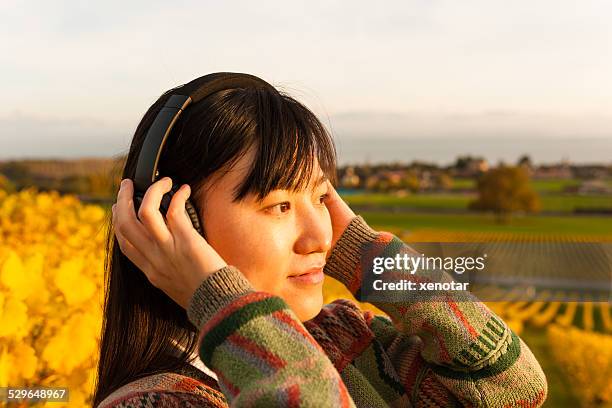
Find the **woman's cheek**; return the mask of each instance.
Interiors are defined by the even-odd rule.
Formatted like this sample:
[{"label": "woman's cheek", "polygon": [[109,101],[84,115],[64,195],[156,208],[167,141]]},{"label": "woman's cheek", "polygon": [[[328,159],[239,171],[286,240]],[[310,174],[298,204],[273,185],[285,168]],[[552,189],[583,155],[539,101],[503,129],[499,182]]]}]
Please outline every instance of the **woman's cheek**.
[{"label": "woman's cheek", "polygon": [[292,262],[293,258],[293,250],[291,233],[278,225],[259,225],[258,228],[254,228],[256,238],[251,255],[251,261],[256,270],[256,279],[269,291],[277,294],[285,284],[287,276],[291,273]]}]

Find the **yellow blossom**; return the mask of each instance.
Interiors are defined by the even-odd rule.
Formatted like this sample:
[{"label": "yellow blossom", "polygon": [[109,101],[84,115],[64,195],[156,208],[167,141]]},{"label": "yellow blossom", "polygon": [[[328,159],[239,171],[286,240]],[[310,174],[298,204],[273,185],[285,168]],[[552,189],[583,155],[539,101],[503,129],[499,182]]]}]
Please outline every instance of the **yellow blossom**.
[{"label": "yellow blossom", "polygon": [[11,296],[10,296],[4,300],[4,306],[0,320],[3,324],[0,324],[0,338],[2,337],[13,336],[17,338],[21,338],[27,334],[23,331],[27,326],[28,317],[27,314],[27,307],[22,301]]},{"label": "yellow blossom", "polygon": [[55,273],[55,284],[64,296],[68,305],[73,305],[84,301],[90,298],[96,290],[96,284],[81,273],[84,265],[84,259],[79,257],[62,262],[60,266]]}]

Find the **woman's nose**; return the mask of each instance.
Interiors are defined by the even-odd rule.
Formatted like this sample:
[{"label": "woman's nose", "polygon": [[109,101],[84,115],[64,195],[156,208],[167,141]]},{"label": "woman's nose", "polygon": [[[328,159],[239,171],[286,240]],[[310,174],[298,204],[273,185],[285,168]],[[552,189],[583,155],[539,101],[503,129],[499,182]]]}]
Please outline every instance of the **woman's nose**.
[{"label": "woman's nose", "polygon": [[315,252],[327,253],[331,247],[332,233],[331,220],[328,213],[319,209],[311,208],[301,213],[298,220],[300,233],[296,242],[296,246],[295,251],[298,253],[307,254]]}]

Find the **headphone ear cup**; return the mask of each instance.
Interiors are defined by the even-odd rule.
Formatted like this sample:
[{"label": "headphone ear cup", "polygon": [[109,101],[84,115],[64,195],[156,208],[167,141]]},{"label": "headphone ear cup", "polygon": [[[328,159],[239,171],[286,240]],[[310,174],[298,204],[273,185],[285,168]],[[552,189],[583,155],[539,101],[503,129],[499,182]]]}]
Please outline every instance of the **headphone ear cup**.
[{"label": "headphone ear cup", "polygon": [[[201,236],[205,237],[204,231],[196,210],[191,201],[188,198],[185,203],[185,209],[188,216],[194,229],[196,229]],[[161,201],[159,210],[163,215],[165,217],[169,208],[173,196],[180,188],[180,184],[175,184],[169,192],[164,194]],[[137,214],[144,197],[141,193],[135,193],[133,203]]]},{"label": "headphone ear cup", "polygon": [[[188,216],[194,229],[196,229],[201,236],[205,237],[203,229],[199,218],[196,209],[188,198],[185,203],[185,209]],[[174,184],[171,190],[163,195],[160,205],[160,212],[165,216],[169,208],[172,198],[181,186],[181,184]]]},{"label": "headphone ear cup", "polygon": [[162,197],[160,205],[160,211],[164,216],[165,217],[169,208],[172,198],[176,192],[181,187],[174,184],[169,192],[165,193]]},{"label": "headphone ear cup", "polygon": [[186,210],[192,223],[192,224],[201,236],[205,238],[205,235],[199,217],[195,208],[191,202],[188,198],[185,203]]}]

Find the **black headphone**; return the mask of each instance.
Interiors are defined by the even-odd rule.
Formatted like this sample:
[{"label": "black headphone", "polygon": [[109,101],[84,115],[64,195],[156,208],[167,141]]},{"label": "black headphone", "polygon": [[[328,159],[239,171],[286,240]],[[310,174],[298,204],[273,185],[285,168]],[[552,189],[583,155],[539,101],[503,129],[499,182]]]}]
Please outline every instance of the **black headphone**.
[{"label": "black headphone", "polygon": [[[163,147],[181,113],[192,103],[196,103],[214,93],[222,90],[238,88],[266,88],[278,92],[271,84],[253,75],[242,73],[219,72],[206,75],[195,79],[188,83],[172,89],[172,93],[153,121],[145,137],[137,162],[134,180],[134,206],[137,213],[147,189],[156,181],[161,178],[157,169]],[[189,199],[185,203],[186,211],[194,228],[205,238],[204,232],[198,214]],[[174,179],[172,189],[161,198],[160,212],[165,216],[173,196],[182,184]]]}]

